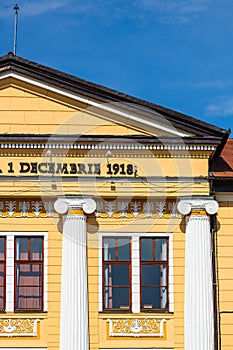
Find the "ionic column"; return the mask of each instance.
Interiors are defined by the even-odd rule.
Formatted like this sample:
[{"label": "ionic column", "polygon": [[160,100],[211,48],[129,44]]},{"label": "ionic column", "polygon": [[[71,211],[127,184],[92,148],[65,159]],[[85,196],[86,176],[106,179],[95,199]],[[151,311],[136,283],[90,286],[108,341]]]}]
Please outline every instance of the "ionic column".
[{"label": "ionic column", "polygon": [[185,255],[185,299],[184,316],[185,338],[185,350],[214,350],[214,319],[213,296],[213,282],[212,259],[211,230],[210,232],[210,216],[216,213],[218,209],[218,203],[210,197],[197,199],[182,199],[178,204],[178,211],[184,215],[188,215],[186,219],[186,232]]},{"label": "ionic column", "polygon": [[61,288],[60,335],[60,350],[89,350],[88,308],[87,268],[86,243],[86,214],[92,214],[96,208],[96,204],[93,199],[86,197],[77,197],[61,197],[56,201],[54,206],[56,211],[63,216],[63,230],[62,253],[62,265]]}]

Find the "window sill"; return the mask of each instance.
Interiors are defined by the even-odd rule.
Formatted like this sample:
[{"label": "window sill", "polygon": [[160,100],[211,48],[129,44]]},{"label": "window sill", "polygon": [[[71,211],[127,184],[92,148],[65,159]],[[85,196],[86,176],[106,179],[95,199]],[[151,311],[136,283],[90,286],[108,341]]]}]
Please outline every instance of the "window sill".
[{"label": "window sill", "polygon": [[5,313],[1,313],[1,318],[23,318],[40,319],[44,319],[48,318],[48,313],[46,312],[3,312]]},{"label": "window sill", "polygon": [[132,314],[132,311],[131,310],[121,309],[118,309],[114,310],[109,310],[99,311],[99,314]]},{"label": "window sill", "polygon": [[174,317],[174,312],[150,312],[151,313],[146,312],[134,313],[132,311],[126,312],[121,312],[123,311],[117,312],[107,312],[103,311],[105,312],[99,312],[99,319],[117,318],[121,317],[122,318],[129,318],[127,317],[134,318],[158,318],[169,319]]}]

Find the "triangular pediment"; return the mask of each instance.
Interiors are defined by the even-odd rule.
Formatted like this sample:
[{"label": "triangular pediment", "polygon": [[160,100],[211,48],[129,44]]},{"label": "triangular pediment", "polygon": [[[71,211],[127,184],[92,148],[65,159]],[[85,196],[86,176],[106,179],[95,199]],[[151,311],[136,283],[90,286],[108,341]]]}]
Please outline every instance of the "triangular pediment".
[{"label": "triangular pediment", "polygon": [[27,133],[42,134],[69,134],[122,136],[169,137],[191,138],[195,137],[206,138],[204,137],[222,138],[228,135],[226,131],[175,111],[121,93],[48,68],[9,54],[0,59],[0,93],[1,103],[0,112],[8,122],[9,127],[2,128],[2,133]]},{"label": "triangular pediment", "polygon": [[26,83],[15,77],[8,77],[0,81],[0,113],[5,116],[0,120],[7,120],[7,126],[4,122],[4,132],[9,132],[47,134],[60,134],[105,135],[132,136],[136,135],[141,136],[187,136],[191,135],[175,128],[172,124],[163,121],[159,113],[155,119],[150,116],[151,111],[146,109],[142,112],[138,110],[136,105],[125,104],[125,108],[117,103],[104,104],[98,101],[88,101],[84,102],[84,97],[79,95],[71,96],[64,95],[55,91],[50,91],[41,85],[39,87],[31,81]]}]

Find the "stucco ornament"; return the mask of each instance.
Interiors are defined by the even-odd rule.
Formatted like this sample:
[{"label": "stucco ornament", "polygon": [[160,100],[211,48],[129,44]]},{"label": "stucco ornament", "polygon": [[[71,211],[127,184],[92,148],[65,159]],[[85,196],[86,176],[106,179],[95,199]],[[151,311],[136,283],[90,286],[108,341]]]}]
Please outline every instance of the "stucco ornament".
[{"label": "stucco ornament", "polygon": [[188,215],[191,211],[192,210],[205,210],[207,214],[212,215],[216,214],[218,210],[219,207],[218,202],[211,198],[202,198],[198,199],[181,199],[177,206],[178,211],[183,215]]},{"label": "stucco ornament", "polygon": [[74,208],[79,208],[83,210],[85,214],[92,214],[96,209],[96,203],[92,198],[86,197],[81,197],[76,196],[78,197],[62,197],[57,199],[54,204],[54,207],[57,212],[62,215],[66,214],[68,212],[69,208],[76,209]]},{"label": "stucco ornament", "polygon": [[24,337],[29,336],[33,337],[37,336],[37,326],[40,321],[39,319],[21,319],[19,318],[14,319],[10,318],[8,319],[0,319],[0,337]]},{"label": "stucco ornament", "polygon": [[164,337],[164,323],[167,321],[164,319],[142,318],[138,319],[130,318],[124,319],[118,318],[120,319],[108,319],[107,321],[109,324],[109,335],[113,337],[128,337],[126,336],[135,337]]}]

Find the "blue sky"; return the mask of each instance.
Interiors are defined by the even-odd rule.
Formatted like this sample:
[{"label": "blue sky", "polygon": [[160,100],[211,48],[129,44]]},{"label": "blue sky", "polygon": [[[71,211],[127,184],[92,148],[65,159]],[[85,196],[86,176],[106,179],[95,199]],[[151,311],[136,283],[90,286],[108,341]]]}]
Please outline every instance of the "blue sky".
[{"label": "blue sky", "polygon": [[19,17],[17,55],[88,80],[185,113],[225,129],[233,128],[233,47],[232,43],[233,33],[233,0],[85,0],[21,0],[17,1],[0,0],[0,55],[13,51],[14,7],[16,2],[19,6]]}]

